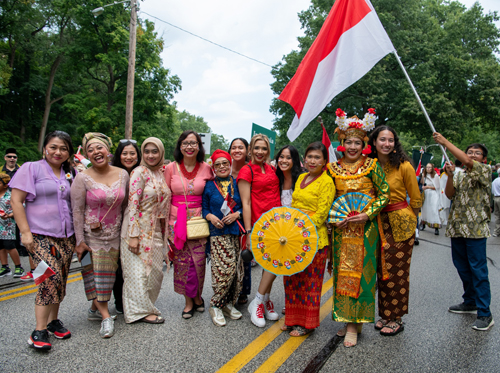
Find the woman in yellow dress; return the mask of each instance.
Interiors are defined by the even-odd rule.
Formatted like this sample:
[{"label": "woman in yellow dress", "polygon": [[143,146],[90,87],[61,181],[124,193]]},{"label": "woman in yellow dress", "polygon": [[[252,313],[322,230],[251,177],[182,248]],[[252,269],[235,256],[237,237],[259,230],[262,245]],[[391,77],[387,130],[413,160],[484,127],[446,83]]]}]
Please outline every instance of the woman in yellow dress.
[{"label": "woman in yellow dress", "polygon": [[[389,188],[383,171],[377,160],[366,157],[370,152],[370,148],[363,149],[364,142],[368,141],[367,131],[373,129],[376,118],[374,109],[369,109],[362,121],[358,117],[347,118],[343,110],[337,109],[337,131],[341,144],[337,149],[345,154],[339,161],[328,165],[328,170],[335,183],[336,199],[350,192],[359,192],[369,196],[370,201],[360,213],[349,216],[339,223],[334,223],[333,238],[333,262],[334,285],[333,316],[334,321],[347,323],[346,327],[338,332],[338,336],[345,336],[344,347],[354,347],[357,343],[357,334],[361,332],[362,323],[373,323],[375,314],[375,301],[377,260],[381,226],[378,215],[383,208],[389,201]],[[332,222],[337,212],[335,201],[330,212],[328,222]],[[385,268],[384,262],[381,268]]]},{"label": "woman in yellow dress", "polygon": [[[416,217],[422,204],[415,171],[403,149],[396,133],[390,126],[379,126],[370,136],[369,145],[373,146],[370,157],[378,160],[386,175],[386,180],[390,187],[390,203],[380,213],[384,234],[388,245],[385,251],[385,261],[388,265],[389,278],[384,280],[379,267],[378,290],[378,309],[380,318],[375,325],[375,329],[380,330],[381,335],[394,336],[405,329],[401,317],[408,313],[410,265],[412,252],[415,238]],[[407,203],[407,194],[411,200]]]},{"label": "woman in yellow dress", "polygon": [[290,331],[291,337],[299,337],[310,333],[320,325],[320,307],[322,286],[328,252],[328,236],[326,221],[335,193],[335,188],[332,180],[323,169],[328,161],[328,155],[326,147],[320,142],[315,142],[308,146],[304,156],[307,173],[302,174],[298,177],[292,197],[292,207],[299,209],[310,217],[316,227],[318,234],[318,250],[311,264],[302,272],[289,276],[284,276],[286,311],[284,324],[281,330]]}]

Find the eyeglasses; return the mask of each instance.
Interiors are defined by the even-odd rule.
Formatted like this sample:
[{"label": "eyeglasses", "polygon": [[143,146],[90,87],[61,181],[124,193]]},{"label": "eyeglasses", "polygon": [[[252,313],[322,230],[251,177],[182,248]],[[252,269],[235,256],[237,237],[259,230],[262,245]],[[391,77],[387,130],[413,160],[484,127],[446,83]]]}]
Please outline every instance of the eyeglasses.
[{"label": "eyeglasses", "polygon": [[17,156],[11,156],[7,155],[6,158],[13,159],[17,159]]},{"label": "eyeglasses", "polygon": [[120,143],[127,143],[129,142],[133,144],[137,144],[137,141],[132,139],[122,139],[121,138]]},{"label": "eyeglasses", "polygon": [[186,148],[190,147],[194,148],[198,147],[199,143],[197,142],[191,141],[193,142],[182,142],[181,145],[182,148]]},{"label": "eyeglasses", "polygon": [[230,163],[227,161],[220,163],[215,163],[214,166],[215,169],[220,169],[222,167],[226,168],[229,167]]},{"label": "eyeglasses", "polygon": [[484,154],[481,152],[476,152],[471,151],[467,152],[468,157],[469,156],[473,156],[473,155],[477,156],[481,156]]}]

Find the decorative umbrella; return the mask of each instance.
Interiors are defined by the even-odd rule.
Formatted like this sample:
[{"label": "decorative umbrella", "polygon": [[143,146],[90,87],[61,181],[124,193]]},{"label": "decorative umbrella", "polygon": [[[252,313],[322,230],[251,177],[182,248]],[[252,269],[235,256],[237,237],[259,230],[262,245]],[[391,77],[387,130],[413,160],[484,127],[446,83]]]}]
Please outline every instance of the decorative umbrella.
[{"label": "decorative umbrella", "polygon": [[350,192],[352,193],[347,193],[339,197],[333,202],[329,215],[328,219],[328,223],[337,223],[341,222],[347,218],[362,213],[363,209],[372,201],[371,197],[363,193],[357,192]]},{"label": "decorative umbrella", "polygon": [[263,214],[254,225],[251,235],[251,241],[252,251],[256,261],[266,270],[277,275],[292,275],[303,271],[313,260],[318,248],[318,235],[316,227],[308,215],[296,208],[284,207],[278,207],[270,210]]}]

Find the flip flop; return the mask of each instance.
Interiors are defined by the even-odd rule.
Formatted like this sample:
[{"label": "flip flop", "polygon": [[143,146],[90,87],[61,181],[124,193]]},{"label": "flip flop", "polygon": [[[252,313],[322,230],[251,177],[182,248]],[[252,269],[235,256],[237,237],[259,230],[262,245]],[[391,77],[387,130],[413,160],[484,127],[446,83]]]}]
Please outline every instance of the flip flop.
[{"label": "flip flop", "polygon": [[165,322],[165,319],[163,317],[159,316],[157,316],[154,320],[150,320],[145,318],[141,319],[142,322],[152,324],[161,324]]}]

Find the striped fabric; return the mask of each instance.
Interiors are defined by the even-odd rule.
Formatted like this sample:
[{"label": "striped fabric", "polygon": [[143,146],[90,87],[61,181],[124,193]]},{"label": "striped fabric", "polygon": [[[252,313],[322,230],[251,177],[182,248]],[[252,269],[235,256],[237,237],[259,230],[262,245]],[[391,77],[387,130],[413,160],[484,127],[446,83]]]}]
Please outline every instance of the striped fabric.
[{"label": "striped fabric", "polygon": [[92,263],[89,265],[82,268],[82,275],[84,282],[85,292],[88,300],[96,299],[100,302],[105,302],[110,300],[111,295],[116,276],[116,270],[118,266],[119,250],[111,248],[108,252],[104,250],[92,251],[91,256]]}]

